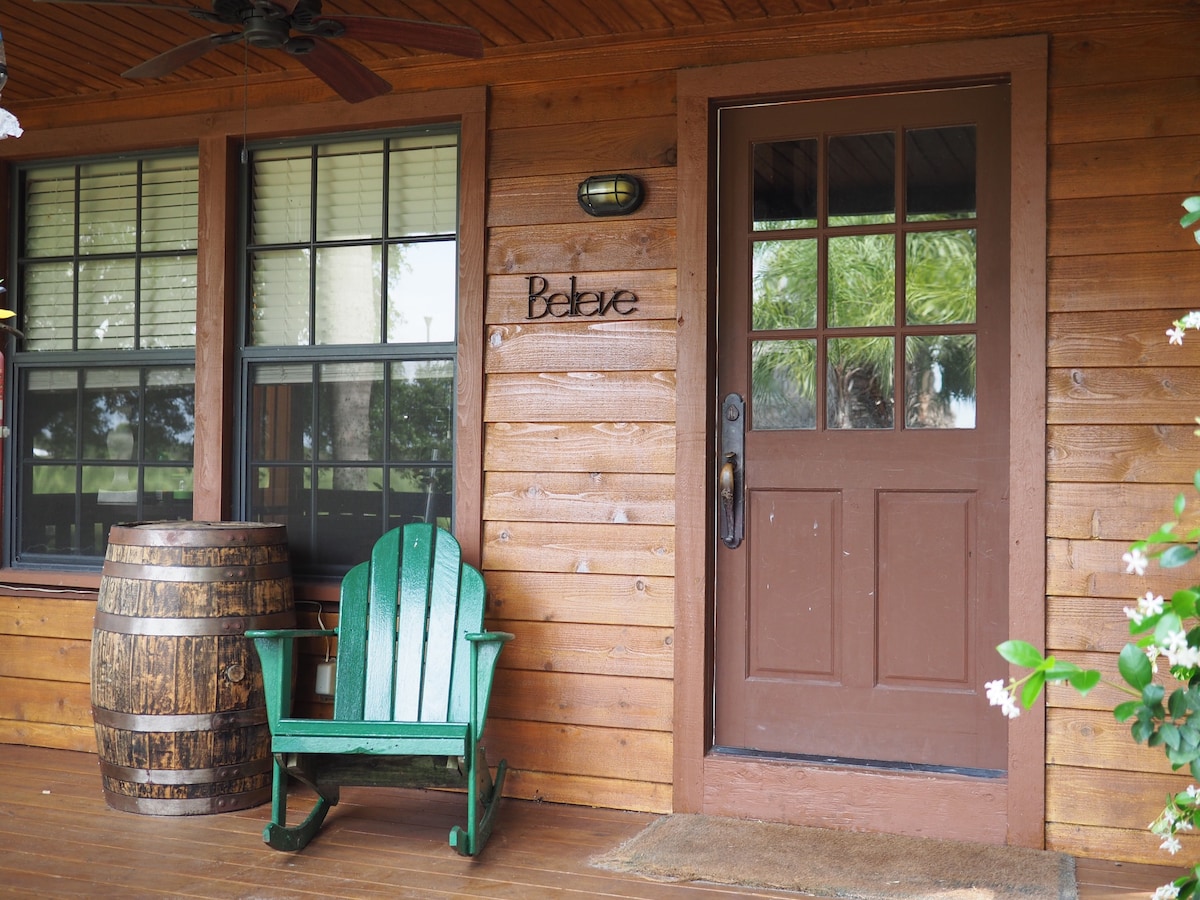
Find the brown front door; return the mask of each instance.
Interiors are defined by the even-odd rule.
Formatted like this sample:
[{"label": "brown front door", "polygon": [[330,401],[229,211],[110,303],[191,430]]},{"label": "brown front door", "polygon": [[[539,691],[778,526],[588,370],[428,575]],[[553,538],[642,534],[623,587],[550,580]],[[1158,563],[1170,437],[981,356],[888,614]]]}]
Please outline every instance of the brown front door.
[{"label": "brown front door", "polygon": [[724,473],[727,497],[718,497],[715,590],[716,630],[713,734],[716,751],[860,763],[993,771],[1006,767],[1006,720],[987,705],[981,686],[1000,669],[993,647],[1006,637],[1008,418],[1008,88],[976,87],[739,106],[718,113],[718,483]]}]

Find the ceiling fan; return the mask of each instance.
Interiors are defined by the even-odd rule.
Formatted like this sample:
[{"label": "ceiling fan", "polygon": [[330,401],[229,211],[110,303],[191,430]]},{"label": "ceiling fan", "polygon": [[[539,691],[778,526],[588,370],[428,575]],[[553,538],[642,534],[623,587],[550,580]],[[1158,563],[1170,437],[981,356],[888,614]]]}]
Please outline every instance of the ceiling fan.
[{"label": "ceiling fan", "polygon": [[380,42],[477,58],[483,55],[482,36],[471,27],[385,17],[341,15],[327,17],[322,15],[322,0],[211,0],[211,11],[194,5],[165,4],[131,0],[35,0],[35,2],[78,3],[95,6],[119,6],[181,12],[208,23],[231,26],[238,30],[208,35],[187,41],[122,73],[124,78],[158,78],[168,74],[224,44],[241,41],[260,49],[280,49],[294,56],[348,102],[355,103],[390,92],[391,85],[332,41],[343,37],[366,42]]}]

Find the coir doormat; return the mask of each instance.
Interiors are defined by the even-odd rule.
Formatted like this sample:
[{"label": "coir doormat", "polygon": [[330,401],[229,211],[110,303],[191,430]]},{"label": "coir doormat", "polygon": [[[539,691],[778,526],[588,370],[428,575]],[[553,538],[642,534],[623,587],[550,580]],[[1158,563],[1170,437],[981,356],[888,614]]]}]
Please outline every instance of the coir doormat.
[{"label": "coir doormat", "polygon": [[1074,859],[1063,854],[1028,849],[822,829],[699,815],[682,814],[662,817],[616,849],[592,860],[595,867],[664,880],[699,881],[738,886],[780,889],[855,900],[1077,900]]}]

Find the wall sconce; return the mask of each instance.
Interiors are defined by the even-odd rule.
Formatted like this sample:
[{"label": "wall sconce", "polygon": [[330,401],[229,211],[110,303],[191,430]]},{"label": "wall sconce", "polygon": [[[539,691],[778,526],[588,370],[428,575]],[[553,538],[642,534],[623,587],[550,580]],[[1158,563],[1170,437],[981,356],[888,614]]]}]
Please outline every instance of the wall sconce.
[{"label": "wall sconce", "polygon": [[643,198],[643,190],[641,182],[634,176],[626,174],[614,174],[610,175],[592,175],[579,184],[577,198],[580,206],[590,215],[599,217],[630,214],[641,205]]}]

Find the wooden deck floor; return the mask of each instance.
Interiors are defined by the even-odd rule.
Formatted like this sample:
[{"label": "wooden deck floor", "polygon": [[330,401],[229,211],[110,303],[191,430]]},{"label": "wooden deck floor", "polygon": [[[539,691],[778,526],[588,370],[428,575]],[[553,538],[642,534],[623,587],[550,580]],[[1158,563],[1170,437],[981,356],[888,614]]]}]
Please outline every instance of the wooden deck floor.
[{"label": "wooden deck floor", "polygon": [[[735,897],[796,898],[800,894],[688,883],[662,883],[590,868],[589,859],[632,836],[655,817],[645,814],[507,800],[489,846],[477,861],[459,858],[446,844],[446,835],[462,809],[461,798],[440,792],[348,789],[320,835],[302,854],[285,854],[268,849],[259,838],[270,807],[208,816],[152,817],[114,811],[105,805],[94,755],[0,744],[0,896],[49,897],[326,898],[488,898],[611,897],[631,900],[728,900]],[[1179,870],[1079,860],[1080,900],[1145,897]]]}]

